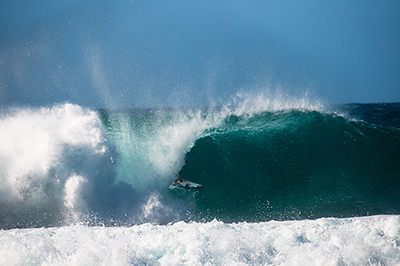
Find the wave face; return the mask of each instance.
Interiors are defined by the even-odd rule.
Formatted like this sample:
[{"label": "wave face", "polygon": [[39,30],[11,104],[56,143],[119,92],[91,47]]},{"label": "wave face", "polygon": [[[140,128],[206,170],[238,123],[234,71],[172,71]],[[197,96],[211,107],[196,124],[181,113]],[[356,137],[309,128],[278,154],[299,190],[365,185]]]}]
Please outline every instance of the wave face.
[{"label": "wave face", "polygon": [[[48,227],[74,224],[101,225],[164,224],[181,221],[207,222],[217,219],[223,222],[262,222],[272,220],[316,219],[323,217],[350,217],[383,214],[400,214],[400,158],[399,105],[394,104],[337,106],[334,112],[306,101],[268,101],[264,98],[242,102],[232,107],[201,109],[134,109],[114,111],[104,110],[92,111],[68,103],[50,108],[3,110],[0,119],[0,179],[0,228]],[[182,178],[206,185],[200,190],[169,189],[169,186],[181,169]]]},{"label": "wave face", "polygon": [[304,219],[324,217],[349,217],[376,214],[399,214],[400,156],[398,150],[400,146],[400,131],[395,128],[386,128],[359,121],[351,121],[341,116],[313,111],[289,110],[291,111],[263,112],[248,117],[232,115],[226,118],[220,127],[210,130],[209,135],[198,139],[186,158],[189,162],[183,169],[182,174],[189,179],[198,180],[208,188],[201,192],[196,209],[203,217],[216,217],[226,222]]}]

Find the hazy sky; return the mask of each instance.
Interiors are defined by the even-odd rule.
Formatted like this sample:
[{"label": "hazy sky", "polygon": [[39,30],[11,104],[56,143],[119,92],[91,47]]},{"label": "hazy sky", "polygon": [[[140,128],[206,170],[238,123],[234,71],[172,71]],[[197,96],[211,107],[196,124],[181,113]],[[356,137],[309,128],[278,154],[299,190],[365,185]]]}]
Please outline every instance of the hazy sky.
[{"label": "hazy sky", "polygon": [[201,0],[161,1],[76,0],[30,1],[14,0],[0,2],[0,106],[24,105],[46,106],[67,101],[89,107],[144,107],[186,105],[205,105],[227,101],[238,92],[256,93],[268,90],[279,90],[288,95],[301,95],[306,91],[333,103],[358,102],[387,102],[400,101],[400,1],[393,0],[327,1],[243,1],[232,0],[214,1]]}]

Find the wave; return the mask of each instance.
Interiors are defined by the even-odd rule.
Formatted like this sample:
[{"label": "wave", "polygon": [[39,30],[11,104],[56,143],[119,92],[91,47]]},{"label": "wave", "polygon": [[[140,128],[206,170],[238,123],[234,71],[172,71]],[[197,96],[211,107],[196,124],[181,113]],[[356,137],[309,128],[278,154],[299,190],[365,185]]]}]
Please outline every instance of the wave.
[{"label": "wave", "polygon": [[[399,157],[400,135],[398,129],[347,118],[328,111],[319,103],[301,100],[259,97],[236,100],[232,106],[201,109],[186,108],[172,109],[89,110],[73,104],[58,105],[51,108],[6,110],[0,116],[0,152],[1,164],[0,229],[15,228],[60,226],[79,223],[90,225],[127,225],[147,223],[162,224],[181,221],[210,221],[216,218],[225,222],[259,222],[272,220],[315,219],[322,217],[346,217],[379,214],[399,214]],[[169,190],[169,186],[181,169],[182,177],[206,185],[202,190]]]}]

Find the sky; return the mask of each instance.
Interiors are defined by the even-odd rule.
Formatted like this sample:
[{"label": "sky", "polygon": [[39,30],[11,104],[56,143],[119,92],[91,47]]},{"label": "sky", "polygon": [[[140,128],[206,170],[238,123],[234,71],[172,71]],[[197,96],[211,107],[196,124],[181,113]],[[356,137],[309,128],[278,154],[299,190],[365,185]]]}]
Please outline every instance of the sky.
[{"label": "sky", "polygon": [[289,96],[312,95],[333,103],[366,102],[400,102],[400,1],[390,0],[316,1],[308,0],[302,1],[282,0],[278,1],[200,0],[133,1],[123,0],[62,0],[44,1],[6,0],[0,2],[0,106],[49,106],[60,103],[69,102],[92,108],[108,108],[186,106],[218,104],[228,101],[238,93],[262,93],[266,91],[278,91]]}]

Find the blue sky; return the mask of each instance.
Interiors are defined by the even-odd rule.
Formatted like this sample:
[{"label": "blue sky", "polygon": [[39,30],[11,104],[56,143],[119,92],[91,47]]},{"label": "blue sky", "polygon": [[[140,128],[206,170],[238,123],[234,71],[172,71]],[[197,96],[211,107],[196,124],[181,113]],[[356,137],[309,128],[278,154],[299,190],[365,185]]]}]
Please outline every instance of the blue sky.
[{"label": "blue sky", "polygon": [[277,90],[289,95],[303,95],[306,91],[324,100],[335,103],[358,102],[389,102],[400,101],[400,1],[288,1],[227,1],[111,1],[45,0],[29,1],[0,1],[0,105],[5,106],[46,106],[64,102],[70,102],[93,108],[104,107],[118,108],[131,107],[146,107],[218,104],[228,100],[238,92],[258,93],[268,90]]}]

